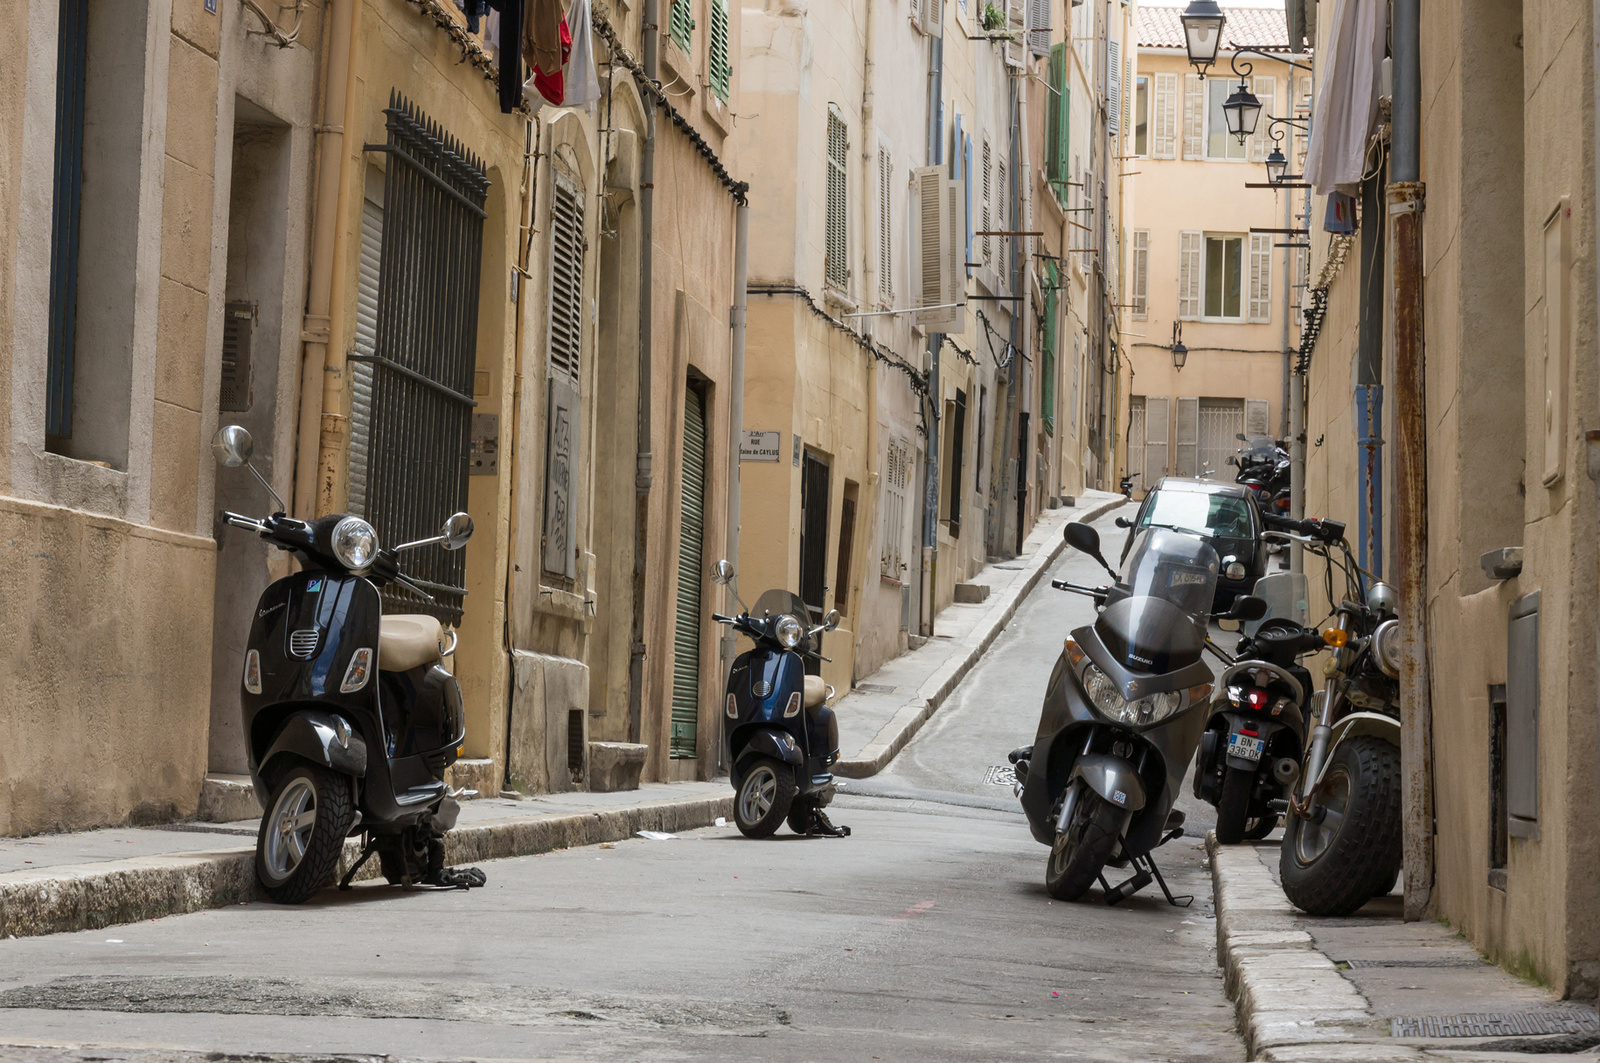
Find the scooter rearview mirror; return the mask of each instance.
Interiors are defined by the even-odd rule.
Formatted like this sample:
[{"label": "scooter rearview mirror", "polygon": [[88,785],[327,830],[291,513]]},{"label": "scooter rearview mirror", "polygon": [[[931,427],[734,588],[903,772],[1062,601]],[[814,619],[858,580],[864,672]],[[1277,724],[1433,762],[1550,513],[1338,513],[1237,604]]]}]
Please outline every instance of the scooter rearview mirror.
[{"label": "scooter rearview mirror", "polygon": [[253,452],[253,440],[248,430],[238,425],[226,425],[219,428],[213,437],[211,448],[218,463],[229,468],[236,468],[247,464]]},{"label": "scooter rearview mirror", "polygon": [[1098,531],[1088,524],[1076,521],[1067,524],[1063,531],[1064,539],[1068,545],[1094,559],[1116,580],[1115,572],[1102,555]]},{"label": "scooter rearview mirror", "polygon": [[1236,433],[1236,437],[1238,440],[1247,442],[1249,441],[1249,437],[1242,433]]},{"label": "scooter rearview mirror", "polygon": [[1224,615],[1225,619],[1247,622],[1257,621],[1265,617],[1269,608],[1266,601],[1252,595],[1240,595],[1235,600],[1231,609]]},{"label": "scooter rearview mirror", "polygon": [[833,631],[838,627],[840,620],[840,615],[837,608],[829,611],[824,620],[824,629],[827,631]]},{"label": "scooter rearview mirror", "polygon": [[1124,529],[1130,528],[1133,526],[1133,522],[1128,518],[1118,516],[1114,521],[1116,527]]},{"label": "scooter rearview mirror", "polygon": [[466,512],[458,512],[449,517],[441,529],[440,538],[441,544],[448,552],[462,549],[472,537],[474,530],[472,518]]},{"label": "scooter rearview mirror", "polygon": [[732,581],[735,573],[732,564],[724,558],[714,562],[711,567],[711,575],[714,583],[721,585],[726,585]]}]

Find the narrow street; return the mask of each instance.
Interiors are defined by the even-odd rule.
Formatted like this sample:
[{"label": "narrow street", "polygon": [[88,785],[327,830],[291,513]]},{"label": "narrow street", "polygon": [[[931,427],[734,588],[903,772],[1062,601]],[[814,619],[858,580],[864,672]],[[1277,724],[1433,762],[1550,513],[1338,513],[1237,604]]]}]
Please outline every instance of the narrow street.
[{"label": "narrow street", "polygon": [[[489,863],[484,891],[407,894],[384,886],[323,893],[299,909],[259,903],[103,930],[0,942],[0,1042],[119,1046],[150,1060],[181,1050],[284,1054],[383,1053],[402,1058],[612,1059],[1093,1060],[1223,1060],[1244,1058],[1214,959],[1209,882],[1199,841],[1185,837],[1161,851],[1174,890],[1197,895],[1192,909],[1172,909],[1153,888],[1120,907],[1052,903],[1042,886],[1045,850],[1030,839],[1008,787],[985,779],[1008,750],[1031,739],[1039,695],[1065,632],[1090,617],[1089,603],[1040,582],[1011,625],[942,710],[881,777],[850,782],[833,816],[855,830],[849,839],[747,841],[731,826]],[[1056,574],[1092,581],[1092,564],[1069,553]],[[1099,522],[1109,548],[1118,534],[1109,517]],[[1195,832],[1206,826],[1185,801]]]}]

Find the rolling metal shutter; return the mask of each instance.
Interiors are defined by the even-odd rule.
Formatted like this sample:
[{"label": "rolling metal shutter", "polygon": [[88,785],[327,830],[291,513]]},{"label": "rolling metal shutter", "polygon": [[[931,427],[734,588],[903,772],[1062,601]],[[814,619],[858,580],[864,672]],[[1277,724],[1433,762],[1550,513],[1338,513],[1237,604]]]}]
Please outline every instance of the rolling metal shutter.
[{"label": "rolling metal shutter", "polygon": [[671,759],[695,758],[696,754],[700,685],[700,658],[702,615],[702,590],[707,434],[703,394],[691,385],[686,394],[680,543],[679,551],[670,748]]}]

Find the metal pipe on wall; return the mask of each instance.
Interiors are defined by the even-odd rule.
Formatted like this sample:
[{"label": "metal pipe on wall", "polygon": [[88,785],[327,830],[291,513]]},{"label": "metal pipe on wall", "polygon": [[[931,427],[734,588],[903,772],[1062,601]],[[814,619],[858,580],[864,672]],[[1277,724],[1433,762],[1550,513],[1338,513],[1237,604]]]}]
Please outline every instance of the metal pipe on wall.
[{"label": "metal pipe on wall", "polygon": [[[656,138],[656,107],[646,103],[646,133],[640,159],[640,265],[637,416],[632,621],[629,670],[629,741],[642,742],[643,726],[644,665],[646,654],[645,621],[647,590],[646,576],[648,552],[649,500],[652,477],[652,378],[653,186]],[[657,79],[659,40],[659,0],[645,0],[642,32],[643,60],[646,77],[653,82]]]},{"label": "metal pipe on wall", "polygon": [[329,389],[327,378],[343,372],[343,346],[332,336],[335,264],[342,261],[343,224],[353,164],[344,148],[344,130],[355,125],[355,68],[356,28],[361,0],[332,0],[327,13],[329,20],[323,88],[322,124],[317,128],[318,166],[315,183],[306,309],[301,332],[303,351],[293,510],[296,516],[306,520],[326,512],[331,500],[318,469],[326,466],[326,447],[340,445],[345,419],[337,404],[342,393],[342,380]]},{"label": "metal pipe on wall", "polygon": [[1392,40],[1394,79],[1392,142],[1387,208],[1393,252],[1396,463],[1396,555],[1401,607],[1401,718],[1402,722],[1404,918],[1418,921],[1428,912],[1433,878],[1433,819],[1431,763],[1431,692],[1427,637],[1427,482],[1425,337],[1422,292],[1422,214],[1424,187],[1420,180],[1420,0],[1394,0]]},{"label": "metal pipe on wall", "polygon": [[[741,196],[735,207],[735,234],[733,302],[730,315],[731,337],[729,383],[729,440],[727,497],[724,556],[737,574],[739,562],[741,507],[740,472],[744,396],[748,261],[748,202]],[[730,626],[723,637],[722,655],[724,667],[730,669],[737,652],[737,637]],[[725,585],[724,610],[731,616],[738,611],[737,579]],[[727,767],[720,764],[723,743],[718,742],[719,767]]]},{"label": "metal pipe on wall", "polygon": [[[922,569],[920,584],[919,630],[926,637],[933,636],[934,616],[935,567],[937,558],[937,538],[939,483],[939,436],[942,411],[940,379],[940,351],[943,341],[943,333],[931,333],[927,341],[929,354],[928,441],[924,481]],[[942,108],[942,36],[930,37],[930,71],[929,75],[927,156],[929,165],[938,165],[942,160],[943,117]]]}]

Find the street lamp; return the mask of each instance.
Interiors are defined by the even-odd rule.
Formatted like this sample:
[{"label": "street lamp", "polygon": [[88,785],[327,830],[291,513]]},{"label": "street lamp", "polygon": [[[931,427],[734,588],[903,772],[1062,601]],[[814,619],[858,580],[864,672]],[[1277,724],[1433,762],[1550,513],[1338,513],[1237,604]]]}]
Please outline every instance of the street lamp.
[{"label": "street lamp", "polygon": [[1177,339],[1173,343],[1170,349],[1172,354],[1175,370],[1180,371],[1186,363],[1188,353],[1188,349],[1181,339]]},{"label": "street lamp", "polygon": [[1240,84],[1224,103],[1223,107],[1229,131],[1243,144],[1246,139],[1254,134],[1262,107],[1260,100],[1250,90],[1242,79]]},{"label": "street lamp", "polygon": [[1265,161],[1269,181],[1274,184],[1282,183],[1287,170],[1287,160],[1280,148],[1275,145]]},{"label": "street lamp", "polygon": [[1205,77],[1207,69],[1215,62],[1221,45],[1221,34],[1226,18],[1216,0],[1192,0],[1179,18],[1184,28],[1188,60],[1197,70],[1201,78]]}]

